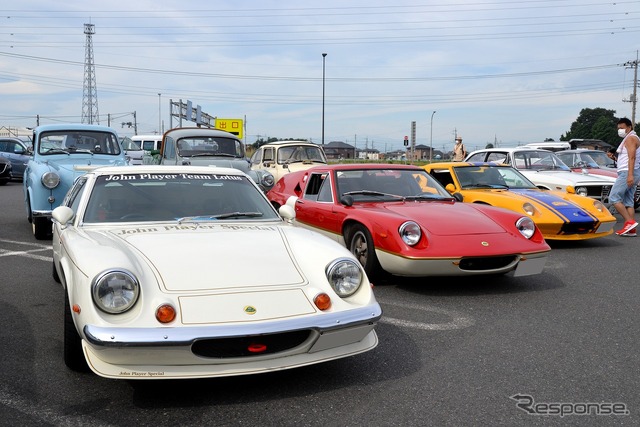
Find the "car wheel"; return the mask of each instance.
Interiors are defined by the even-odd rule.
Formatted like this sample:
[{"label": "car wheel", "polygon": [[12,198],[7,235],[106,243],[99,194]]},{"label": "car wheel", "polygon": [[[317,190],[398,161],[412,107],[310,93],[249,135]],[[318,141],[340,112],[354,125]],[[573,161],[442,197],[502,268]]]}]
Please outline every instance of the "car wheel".
[{"label": "car wheel", "polygon": [[7,181],[3,180],[1,181],[0,182],[0,186],[3,186],[5,185],[10,181],[6,180]]},{"label": "car wheel", "polygon": [[64,362],[69,369],[79,372],[87,372],[89,369],[82,349],[81,338],[77,331],[73,321],[69,300],[68,293],[65,291],[64,318]]},{"label": "car wheel", "polygon": [[375,249],[370,232],[364,226],[357,224],[350,229],[349,235],[347,241],[349,246],[348,247],[364,268],[367,275],[372,277],[379,273],[381,269],[375,253]]},{"label": "car wheel", "polygon": [[32,220],[32,227],[34,236],[38,240],[52,240],[52,225],[51,221],[47,218],[39,217],[33,217]]},{"label": "car wheel", "polygon": [[55,266],[55,262],[52,262],[52,276],[55,282],[56,281],[57,283],[61,283],[61,280],[58,274]]}]

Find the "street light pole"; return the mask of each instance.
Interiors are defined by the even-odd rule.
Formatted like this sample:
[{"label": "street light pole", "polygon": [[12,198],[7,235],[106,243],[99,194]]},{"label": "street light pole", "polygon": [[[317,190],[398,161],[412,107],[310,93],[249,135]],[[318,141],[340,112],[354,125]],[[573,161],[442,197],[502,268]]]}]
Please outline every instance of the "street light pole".
[{"label": "street light pole", "polygon": [[325,137],[325,59],[327,55],[327,53],[322,53],[323,61],[322,87],[322,135],[321,142],[324,147]]},{"label": "street light pole", "polygon": [[161,125],[161,93],[158,93],[159,101],[159,119],[158,134],[160,135],[162,134]]},{"label": "street light pole", "polygon": [[430,140],[430,164],[432,161],[432,148],[433,130],[433,117],[436,112],[437,111],[433,111],[431,117],[431,121]]}]

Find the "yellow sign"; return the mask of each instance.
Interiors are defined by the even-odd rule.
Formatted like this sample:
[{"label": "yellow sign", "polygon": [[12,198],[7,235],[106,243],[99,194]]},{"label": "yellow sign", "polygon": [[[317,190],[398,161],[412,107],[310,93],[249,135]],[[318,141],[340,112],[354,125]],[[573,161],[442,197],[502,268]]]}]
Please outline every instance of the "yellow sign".
[{"label": "yellow sign", "polygon": [[215,125],[216,129],[219,129],[236,135],[239,139],[243,139],[243,119],[227,119],[215,118]]}]

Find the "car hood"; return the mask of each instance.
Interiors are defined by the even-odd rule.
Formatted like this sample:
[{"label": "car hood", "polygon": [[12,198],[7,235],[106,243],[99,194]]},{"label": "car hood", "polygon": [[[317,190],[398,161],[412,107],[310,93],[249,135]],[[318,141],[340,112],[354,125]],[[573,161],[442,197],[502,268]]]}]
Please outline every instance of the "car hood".
[{"label": "car hood", "polygon": [[148,225],[132,228],[112,229],[106,234],[115,246],[120,246],[126,251],[131,249],[133,257],[144,257],[161,278],[162,284],[166,291],[185,292],[244,287],[301,285],[306,281],[292,255],[291,245],[277,226],[238,224],[185,223],[179,224]]},{"label": "car hood", "polygon": [[249,171],[250,166],[246,159],[242,158],[233,158],[210,156],[199,156],[195,157],[183,158],[184,161],[188,161],[190,165],[195,166],[206,166],[213,165],[218,167],[222,167],[233,168],[241,170],[245,172]]},{"label": "car hood", "polygon": [[122,166],[126,164],[125,159],[118,156],[95,155],[85,154],[75,154],[62,157],[59,156],[54,159],[46,159],[45,162],[50,168],[64,175],[72,175],[76,178],[86,173],[86,170],[76,170],[74,166]]},{"label": "car hood", "polygon": [[616,180],[609,177],[558,170],[557,171],[549,170],[540,171],[528,170],[520,170],[522,173],[535,183],[538,181],[543,180],[546,182],[556,182],[560,184],[564,183],[566,185],[610,185]]},{"label": "car hood", "polygon": [[430,201],[428,202],[375,203],[368,206],[369,210],[377,211],[382,216],[394,215],[393,216],[415,221],[430,233],[434,235],[447,236],[500,233],[507,231],[493,219],[482,212],[475,205],[456,202],[442,202]]}]

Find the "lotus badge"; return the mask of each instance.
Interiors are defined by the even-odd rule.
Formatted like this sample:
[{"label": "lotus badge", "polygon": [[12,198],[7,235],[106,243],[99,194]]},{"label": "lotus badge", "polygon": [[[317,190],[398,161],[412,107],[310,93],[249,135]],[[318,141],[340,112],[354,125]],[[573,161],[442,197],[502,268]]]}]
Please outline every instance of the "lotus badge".
[{"label": "lotus badge", "polygon": [[481,245],[486,247],[489,246],[489,243],[485,241],[483,241],[482,240]]},{"label": "lotus badge", "polygon": [[252,315],[256,313],[257,311],[257,309],[255,307],[251,306],[245,306],[244,308],[244,312],[249,315]]}]

